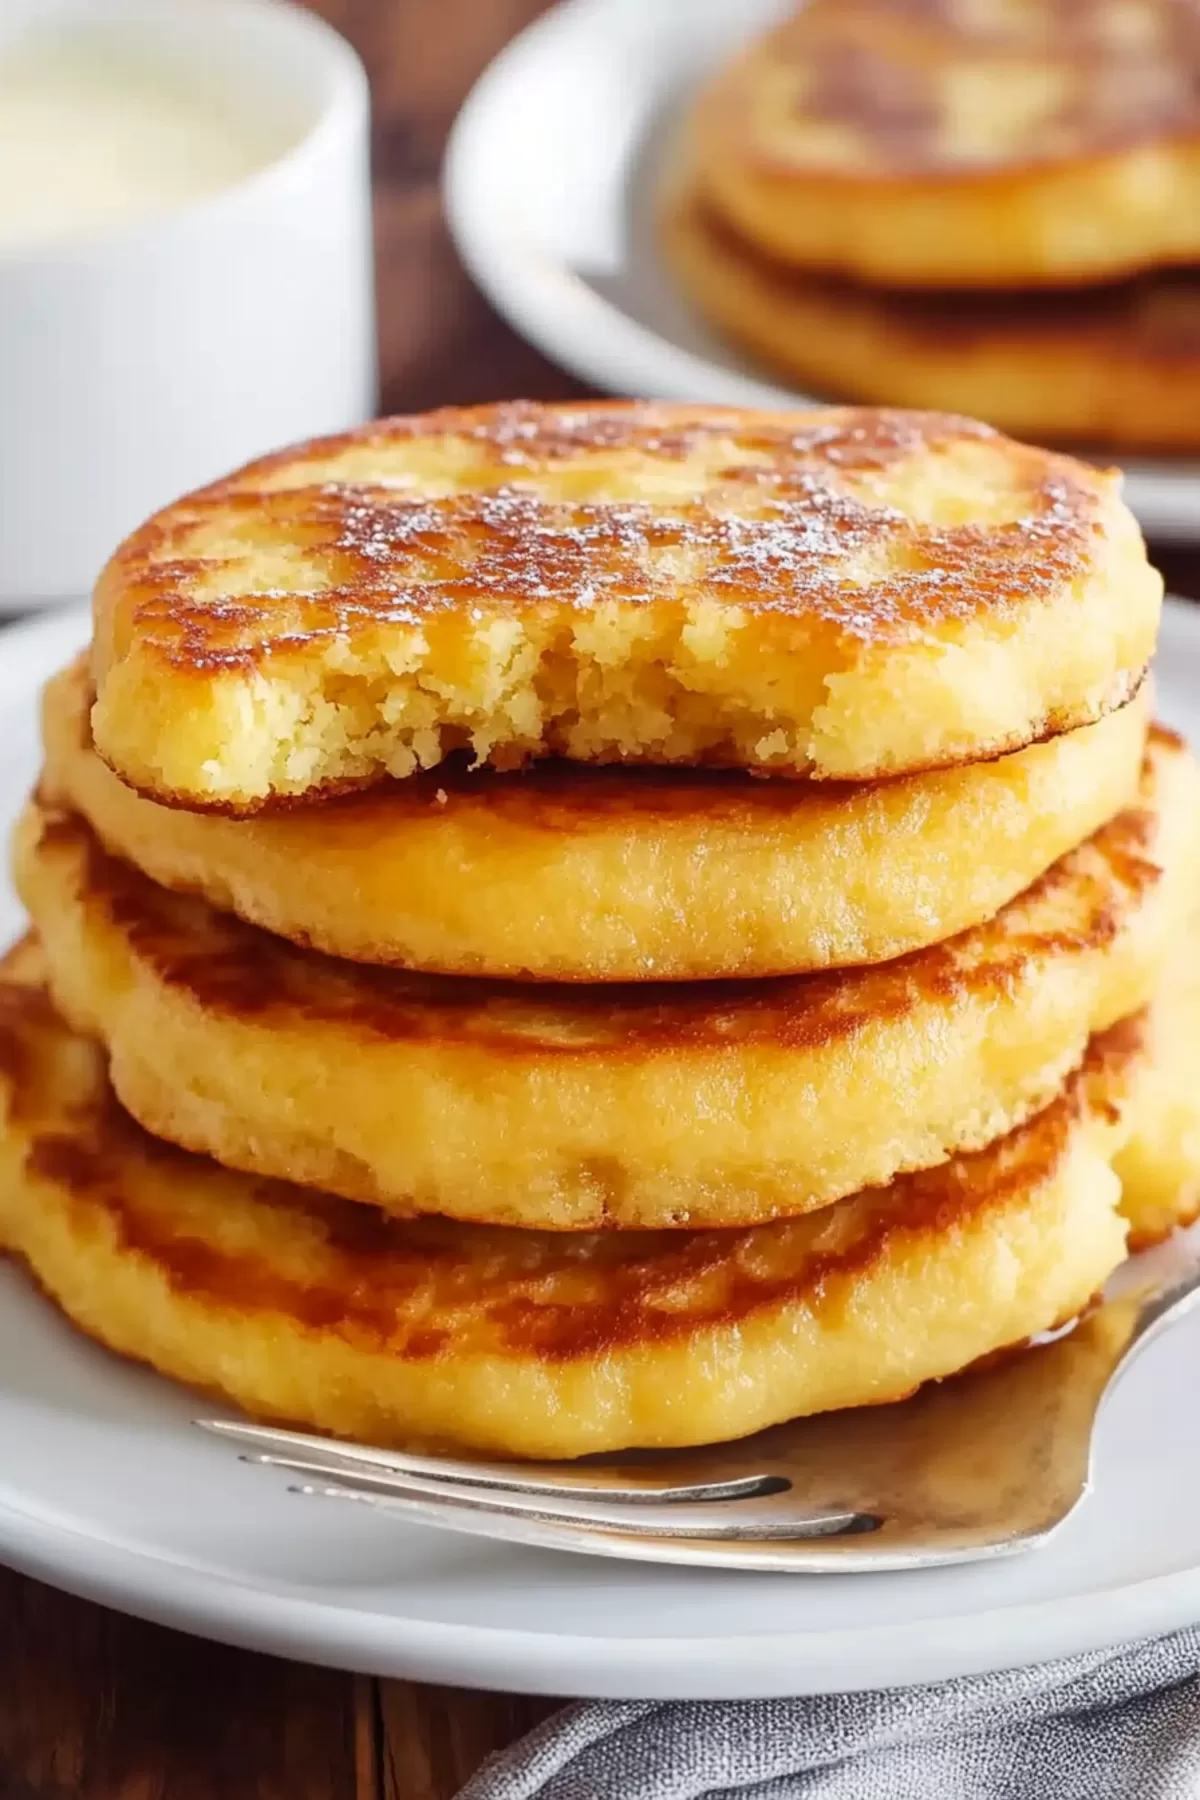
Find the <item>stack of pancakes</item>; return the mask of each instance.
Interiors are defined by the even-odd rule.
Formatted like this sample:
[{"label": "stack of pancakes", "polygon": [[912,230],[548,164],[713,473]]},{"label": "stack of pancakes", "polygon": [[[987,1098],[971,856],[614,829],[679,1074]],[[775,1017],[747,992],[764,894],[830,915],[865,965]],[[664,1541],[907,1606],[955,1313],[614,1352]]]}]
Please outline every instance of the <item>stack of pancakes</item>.
[{"label": "stack of pancakes", "polygon": [[663,232],[670,261],[700,308],[719,326],[803,385],[848,399],[954,409],[1034,439],[1175,452],[1200,449],[1200,5],[1193,0],[813,0],[716,76],[694,106],[668,184]]},{"label": "stack of pancakes", "polygon": [[1147,682],[1162,590],[1112,477],[947,416],[863,411],[775,414],[617,403],[545,407],[517,403],[392,421],[267,459],[165,510],[124,544],[98,583],[91,654],[46,689],[44,773],[16,834],[15,872],[36,933],[8,959],[0,989],[0,1237],[81,1327],[110,1346],[262,1414],[357,1437],[550,1456],[731,1438],[808,1411],[888,1401],[1077,1316],[1137,1238],[1160,1236],[1195,1207],[1200,1104],[1188,1069],[1200,1002],[1181,942],[1200,871],[1200,775],[1180,740],[1152,726]]}]

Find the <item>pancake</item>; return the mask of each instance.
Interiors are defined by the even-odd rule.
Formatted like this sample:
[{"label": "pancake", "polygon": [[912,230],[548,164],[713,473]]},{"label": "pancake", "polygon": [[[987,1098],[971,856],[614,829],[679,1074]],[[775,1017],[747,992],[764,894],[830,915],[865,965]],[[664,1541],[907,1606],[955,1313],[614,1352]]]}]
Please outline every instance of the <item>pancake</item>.
[{"label": "pancake", "polygon": [[1113,474],[1013,442],[953,416],[850,409],[792,413],[612,402],[565,405],[507,404],[392,420],[270,457],[162,511],[122,546],[100,577],[94,600],[95,747],[127,784],[175,806],[243,813],[441,765],[453,753],[507,769],[551,755],[577,761],[727,766],[857,780],[985,759],[1096,720],[1134,692],[1153,649],[1163,591]]},{"label": "pancake", "polygon": [[911,0],[808,0],[808,4],[722,70],[701,95],[691,121],[689,149],[697,156],[705,191],[745,237],[793,265],[895,286],[996,287],[1091,284],[1166,265],[1200,263],[1200,16],[1192,0]]},{"label": "pancake", "polygon": [[99,1048],[69,1034],[40,991],[0,982],[0,1239],[76,1324],[101,1343],[264,1416],[380,1443],[451,1443],[533,1458],[722,1441],[807,1412],[886,1401],[1077,1315],[1123,1256],[1125,1232],[1109,1160],[1123,1130],[1122,1101],[1141,1047],[1136,1021],[1098,1039],[1063,1095],[1033,1121],[986,1151],[843,1202],[821,1215],[741,1232],[562,1236],[424,1221],[397,1223],[366,1209],[238,1175],[164,1145],[137,1129],[110,1095]]},{"label": "pancake", "polygon": [[106,847],[169,889],[199,893],[215,907],[333,956],[438,972],[565,981],[677,980],[770,975],[882,961],[948,937],[989,917],[1058,858],[1137,797],[1150,691],[1096,724],[988,763],[868,785],[762,781],[740,773],[614,769],[548,763],[513,775],[431,773],[310,809],[240,821],[161,807],[121,784],[90,747],[86,672],[78,664],[48,684],[43,701],[44,796],[85,816]]},{"label": "pancake", "polygon": [[926,294],[878,289],[797,271],[758,251],[697,200],[695,189],[677,198],[663,217],[663,242],[672,266],[692,300],[716,325],[796,382],[845,399],[951,410],[984,418],[999,428],[1043,441],[1085,443],[1118,449],[1168,453],[1200,450],[1200,271],[1172,271],[1092,290],[985,296],[944,291]]},{"label": "pancake", "polygon": [[1152,1244],[1200,1215],[1200,914],[1193,915],[1184,948],[1173,959],[1146,1021],[1148,1056],[1136,1072],[1131,1105],[1136,1128],[1114,1164],[1123,1187],[1122,1210],[1129,1221],[1133,1249]]},{"label": "pancake", "polygon": [[105,852],[79,817],[34,804],[18,830],[17,883],[45,946],[53,997],[71,1023],[107,1045],[117,1096],[147,1130],[233,1167],[304,1183],[402,1215],[436,1212],[464,1220],[565,1230],[748,1224],[816,1209],[858,1189],[987,1143],[1049,1102],[1093,1034],[1147,1003],[1200,882],[1200,772],[1177,740],[1153,734],[1141,799],[984,926],[879,968],[762,981],[571,988],[526,987],[357,967],[305,952],[185,897],[169,894]]}]

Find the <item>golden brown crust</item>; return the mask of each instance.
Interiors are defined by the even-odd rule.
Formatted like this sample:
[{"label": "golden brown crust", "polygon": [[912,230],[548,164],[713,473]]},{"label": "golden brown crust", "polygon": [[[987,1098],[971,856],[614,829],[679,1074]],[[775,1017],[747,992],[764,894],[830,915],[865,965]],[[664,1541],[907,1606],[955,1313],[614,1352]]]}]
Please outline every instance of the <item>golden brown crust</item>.
[{"label": "golden brown crust", "polygon": [[1014,286],[1111,278],[1152,266],[1196,260],[1200,244],[1191,207],[1200,173],[1200,30],[1192,0],[1134,0],[1132,5],[1055,0],[981,8],[962,0],[812,0],[715,76],[697,108],[695,136],[708,189],[751,236],[798,264],[911,285]]},{"label": "golden brown crust", "polygon": [[[988,1149],[843,1202],[838,1216],[779,1223],[739,1232],[625,1233],[578,1238],[430,1221],[393,1221],[371,1210],[276,1183],[240,1179],[146,1134],[123,1111],[108,1086],[98,1052],[82,1063],[82,1046],[71,1040],[41,991],[0,984],[0,1059],[13,1093],[9,1118],[25,1123],[24,1167],[70,1198],[84,1230],[89,1215],[105,1215],[122,1249],[161,1268],[171,1288],[235,1310],[279,1312],[298,1325],[345,1335],[413,1361],[436,1359],[453,1344],[456,1315],[495,1350],[553,1363],[592,1358],[637,1344],[662,1344],[785,1305],[811,1307],[836,1282],[866,1283],[897,1236],[944,1240],[1051,1180],[1081,1119],[1097,1113],[1116,1117],[1143,1050],[1142,1019],[1127,1020],[1097,1039],[1061,1097],[1029,1124]],[[241,1233],[245,1251],[225,1249],[195,1234],[168,1201],[177,1183],[205,1181],[221,1204],[265,1220],[265,1240],[252,1228]],[[305,1245],[302,1277],[271,1261],[271,1218]],[[67,1043],[89,1073],[67,1105],[56,1088]]]},{"label": "golden brown crust", "polygon": [[1094,1033],[1147,1002],[1189,904],[1200,857],[1200,778],[1185,752],[1153,737],[1142,803],[1113,821],[984,926],[879,968],[764,981],[558,989],[368,970],[298,950],[192,900],[167,893],[105,854],[77,817],[31,806],[17,836],[17,884],[44,938],[52,989],[71,1022],[107,1043],[120,1099],[150,1130],[232,1165],[320,1186],[402,1215],[436,1211],[462,1219],[579,1231],[608,1226],[735,1226],[817,1209],[847,1193],[988,1142],[1047,1103]]},{"label": "golden brown crust", "polygon": [[1171,271],[1098,288],[1006,294],[886,289],[805,273],[758,249],[702,201],[694,184],[672,197],[663,210],[663,240],[674,269],[690,297],[718,326],[801,385],[846,400],[940,407],[971,413],[1021,437],[1153,452],[1178,452],[1200,448],[1200,274],[1193,270]]},{"label": "golden brown crust", "polygon": [[[140,641],[174,669],[202,677],[216,670],[257,668],[275,652],[351,633],[361,616],[413,625],[461,607],[513,612],[595,604],[597,597],[638,608],[679,599],[672,552],[696,560],[695,582],[716,598],[751,612],[813,619],[865,642],[901,641],[919,630],[1014,608],[1013,566],[1019,558],[1024,592],[1046,593],[1083,572],[1103,490],[1083,464],[1010,445],[1013,519],[997,534],[937,521],[926,527],[855,492],[856,477],[871,482],[906,463],[994,436],[971,419],[879,409],[822,410],[793,414],[617,402],[550,406],[515,402],[387,420],[264,459],[168,508],[127,540],[111,561],[97,599],[123,591]],[[476,460],[480,488],[429,498],[367,475],[338,480],[338,464],[375,449],[399,459],[406,445],[447,442]],[[193,535],[240,520],[308,573],[304,588],[240,591],[237,543],[219,558],[187,555]],[[685,492],[678,504],[604,492],[638,484],[618,471],[595,494],[573,502],[555,477],[596,456],[645,459],[645,481],[676,464]],[[880,578],[866,590],[845,580],[845,559],[856,550],[880,556]],[[218,590],[199,598],[189,590],[200,575]]]},{"label": "golden brown crust", "polygon": [[[813,162],[902,181],[914,177],[964,178],[1054,164],[1200,134],[1200,16],[1191,0],[1139,0],[1124,9],[1101,0],[1038,0],[1037,4],[970,5],[960,0],[810,0],[749,51],[743,64],[727,76],[729,90],[745,94],[756,79],[766,88],[768,73],[774,116],[781,117],[790,98],[805,121],[828,128],[807,146]],[[968,70],[1016,93],[1028,82],[1039,84],[1035,102],[1022,112],[1000,106],[971,121],[957,107],[955,88]],[[782,174],[794,173],[795,164],[782,143],[773,166]],[[770,145],[763,143],[763,164],[772,167]]]},{"label": "golden brown crust", "polygon": [[[35,1135],[27,1151],[27,1171],[70,1193],[81,1215],[100,1211],[113,1223],[121,1248],[160,1267],[173,1288],[243,1312],[279,1312],[298,1325],[336,1331],[420,1362],[438,1357],[454,1342],[454,1324],[406,1314],[405,1301],[419,1290],[481,1291],[487,1333],[497,1350],[556,1362],[595,1357],[634,1345],[669,1342],[714,1325],[735,1326],[758,1309],[811,1304],[833,1280],[868,1281],[896,1233],[945,1237],[1051,1179],[1084,1108],[1084,1083],[1075,1078],[1065,1096],[1004,1143],[855,1198],[854,1231],[831,1232],[826,1221],[785,1222],[738,1232],[610,1233],[584,1240],[463,1225],[432,1219],[398,1222],[367,1208],[279,1184],[258,1183],[252,1204],[294,1213],[319,1245],[320,1271],[292,1277],[255,1255],[228,1255],[180,1231],[168,1208],[146,1206],[125,1179],[131,1160],[151,1170],[165,1192],[194,1158],[140,1131],[109,1091],[83,1130]],[[1117,1070],[1137,1055],[1137,1034],[1123,1027],[1110,1047],[1103,1038],[1088,1072],[1100,1078],[1100,1059]],[[776,1271],[769,1253],[790,1234],[807,1239],[805,1255],[785,1255]],[[565,1277],[571,1293],[562,1303],[537,1298],[537,1287]],[[0,1040],[12,1039],[11,1006],[0,1011]],[[685,1310],[669,1303],[683,1288],[694,1296]],[[17,1055],[27,999],[17,1005]],[[571,1276],[584,1269],[591,1278],[589,1294]],[[774,1247],[760,1238],[774,1232]]]},{"label": "golden brown crust", "polygon": [[[442,761],[459,750],[510,768],[537,757],[723,765],[855,779],[979,759],[1091,721],[1130,695],[1148,658],[1161,589],[1110,477],[951,416],[853,408],[791,414],[620,402],[550,406],[516,403],[392,420],[266,459],[160,513],[124,544],[102,575],[95,596],[96,747],[125,780],[165,802],[248,813],[282,797],[317,797]],[[938,646],[977,666],[948,696],[939,689]],[[1061,609],[1080,622],[1071,663],[1047,651],[1062,639]]]},{"label": "golden brown crust", "polygon": [[[815,1050],[857,1031],[865,1020],[899,1019],[931,1002],[947,1006],[971,999],[997,1001],[1029,967],[1056,953],[1081,955],[1106,948],[1161,880],[1160,821],[1151,806],[1133,806],[1104,827],[1080,851],[1062,858],[999,917],[950,943],[935,944],[887,966],[764,980],[570,987],[565,989],[350,966],[295,947],[195,901],[160,890],[131,866],[108,854],[78,815],[36,802],[36,856],[52,861],[63,854],[78,871],[78,893],[121,931],[138,958],[197,1007],[236,1020],[266,1020],[284,1012],[316,1024],[336,1024],[364,1042],[487,1046],[507,1059],[624,1060],[667,1050],[709,1050],[737,1044]],[[1166,747],[1175,736],[1156,726],[1150,744]],[[1062,912],[1070,919],[1064,930],[1050,922]]]},{"label": "golden brown crust", "polygon": [[1127,1020],[1092,1043],[1083,1068],[1046,1112],[986,1152],[854,1198],[810,1219],[744,1231],[575,1238],[429,1223],[401,1225],[325,1198],[232,1174],[145,1136],[114,1102],[96,1046],[72,1037],[37,988],[36,945],[27,945],[0,970],[0,1248],[21,1259],[81,1330],[113,1349],[263,1415],[375,1442],[456,1442],[507,1454],[560,1457],[633,1446],[717,1442],[806,1411],[888,1401],[1078,1315],[1123,1254],[1110,1159],[1137,1121],[1148,1038],[1144,1019]]}]

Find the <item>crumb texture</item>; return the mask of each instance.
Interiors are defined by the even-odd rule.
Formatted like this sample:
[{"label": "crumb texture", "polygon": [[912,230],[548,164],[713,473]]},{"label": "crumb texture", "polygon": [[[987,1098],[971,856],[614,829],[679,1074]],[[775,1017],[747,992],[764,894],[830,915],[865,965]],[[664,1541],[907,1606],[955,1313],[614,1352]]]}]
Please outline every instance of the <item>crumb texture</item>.
[{"label": "crumb texture", "polygon": [[182,806],[244,811],[437,766],[455,753],[503,769],[541,758],[727,766],[855,780],[978,760],[1096,720],[1133,693],[1152,651],[1162,590],[1111,475],[1016,444],[962,418],[866,409],[778,415],[629,403],[550,407],[515,403],[390,421],[269,459],[167,509],[125,543],[101,577],[95,597],[95,746],[128,784]]}]

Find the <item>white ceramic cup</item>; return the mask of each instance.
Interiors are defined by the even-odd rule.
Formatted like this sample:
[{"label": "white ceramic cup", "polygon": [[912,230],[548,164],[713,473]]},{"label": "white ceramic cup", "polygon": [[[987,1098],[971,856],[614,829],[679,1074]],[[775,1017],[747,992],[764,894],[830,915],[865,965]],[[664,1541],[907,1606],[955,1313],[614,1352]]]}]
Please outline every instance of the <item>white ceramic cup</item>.
[{"label": "white ceramic cup", "polygon": [[0,251],[0,611],[84,595],[117,542],[158,506],[269,449],[356,423],[374,413],[377,397],[366,78],[353,49],[320,20],[278,0],[0,0],[0,53],[27,29],[111,23],[135,42],[208,67],[252,105],[265,100],[298,121],[291,146],[238,184],[141,223],[46,247]]}]

